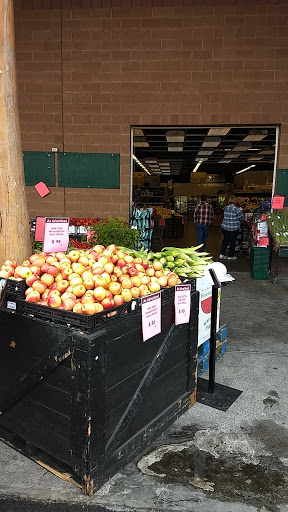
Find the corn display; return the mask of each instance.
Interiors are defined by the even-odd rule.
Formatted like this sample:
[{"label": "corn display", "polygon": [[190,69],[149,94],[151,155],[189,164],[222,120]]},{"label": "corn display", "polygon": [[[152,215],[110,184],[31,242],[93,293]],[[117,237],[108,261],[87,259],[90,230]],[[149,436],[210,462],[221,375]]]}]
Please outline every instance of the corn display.
[{"label": "corn display", "polygon": [[123,247],[119,249],[137,257],[155,262],[159,261],[164,269],[168,269],[179,276],[189,278],[196,278],[204,276],[204,270],[206,265],[212,262],[212,257],[206,252],[198,252],[202,245],[194,247],[182,248],[168,247],[164,247],[161,252],[153,253],[143,249],[139,251],[133,250]]}]

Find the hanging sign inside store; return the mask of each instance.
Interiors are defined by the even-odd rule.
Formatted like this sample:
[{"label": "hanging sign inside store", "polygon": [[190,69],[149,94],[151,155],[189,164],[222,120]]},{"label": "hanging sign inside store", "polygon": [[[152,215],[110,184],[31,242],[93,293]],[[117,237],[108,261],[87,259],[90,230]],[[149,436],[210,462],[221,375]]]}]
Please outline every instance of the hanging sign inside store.
[{"label": "hanging sign inside store", "polygon": [[205,172],[191,172],[190,175],[190,183],[206,183],[206,177],[207,173]]},{"label": "hanging sign inside store", "polygon": [[191,285],[190,284],[186,285],[175,285],[175,295],[174,299],[175,311],[175,325],[189,323],[190,318],[191,296]]},{"label": "hanging sign inside store", "polygon": [[142,325],[143,339],[144,342],[153,337],[161,332],[161,292],[156,293],[142,297],[141,300]]},{"label": "hanging sign inside store", "polygon": [[272,204],[272,208],[275,209],[282,209],[284,205],[285,197],[284,195],[276,195],[273,197]]},{"label": "hanging sign inside store", "polygon": [[225,176],[222,174],[207,174],[206,178],[206,182],[220,183],[224,183],[225,181]]},{"label": "hanging sign inside store", "polygon": [[43,252],[51,252],[66,251],[68,246],[69,240],[69,218],[59,218],[45,217],[44,237],[43,246]]}]

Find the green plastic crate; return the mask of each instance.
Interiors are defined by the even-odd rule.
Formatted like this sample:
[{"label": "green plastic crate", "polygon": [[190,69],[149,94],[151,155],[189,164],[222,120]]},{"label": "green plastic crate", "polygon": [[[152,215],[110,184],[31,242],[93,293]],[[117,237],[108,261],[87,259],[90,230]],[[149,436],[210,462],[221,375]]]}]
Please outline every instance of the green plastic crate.
[{"label": "green plastic crate", "polygon": [[266,270],[256,270],[252,269],[250,270],[251,276],[254,280],[266,280],[267,278],[268,273],[268,269]]},{"label": "green plastic crate", "polygon": [[259,264],[264,266],[265,269],[266,265],[269,265],[270,255],[270,249],[262,247],[258,247],[252,246],[250,252],[250,264],[253,266],[257,265],[259,268]]}]

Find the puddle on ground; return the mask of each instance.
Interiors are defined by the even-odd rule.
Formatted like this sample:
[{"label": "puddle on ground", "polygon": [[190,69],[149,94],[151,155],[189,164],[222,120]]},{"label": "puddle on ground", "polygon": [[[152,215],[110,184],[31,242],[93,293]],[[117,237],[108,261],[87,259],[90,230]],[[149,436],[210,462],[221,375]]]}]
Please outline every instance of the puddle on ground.
[{"label": "puddle on ground", "polygon": [[[153,459],[153,454],[147,465],[147,474],[155,474],[168,483],[178,483],[182,485],[189,485],[208,493],[211,498],[236,501],[259,507],[266,506],[270,511],[279,511],[278,505],[288,503],[288,470],[278,457],[262,454],[257,456],[245,457],[243,453],[238,453],[232,448],[224,453],[211,453],[198,448],[193,441],[183,442],[183,450],[181,444],[162,447],[160,452]],[[194,432],[184,428],[181,434],[181,428],[172,436],[174,441],[193,436]],[[210,434],[206,430],[208,439]],[[235,433],[235,443],[237,437]]]}]

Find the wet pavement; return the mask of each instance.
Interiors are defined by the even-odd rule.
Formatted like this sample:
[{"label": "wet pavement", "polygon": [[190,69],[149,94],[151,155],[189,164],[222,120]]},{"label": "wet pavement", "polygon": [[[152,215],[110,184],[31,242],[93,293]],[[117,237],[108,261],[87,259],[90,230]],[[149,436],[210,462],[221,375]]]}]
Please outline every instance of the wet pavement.
[{"label": "wet pavement", "polygon": [[0,512],[84,511],[103,512],[107,510],[120,512],[288,512],[288,380],[287,376],[288,358],[288,278],[282,275],[275,286],[268,281],[255,281],[245,272],[233,273],[236,281],[222,290],[221,305],[221,322],[227,324],[228,340],[226,355],[216,364],[216,382],[238,389],[243,392],[229,409],[225,412],[197,403],[156,440],[146,453],[131,463],[108,482],[92,497],[83,496],[77,487],[58,478],[0,442]]}]

